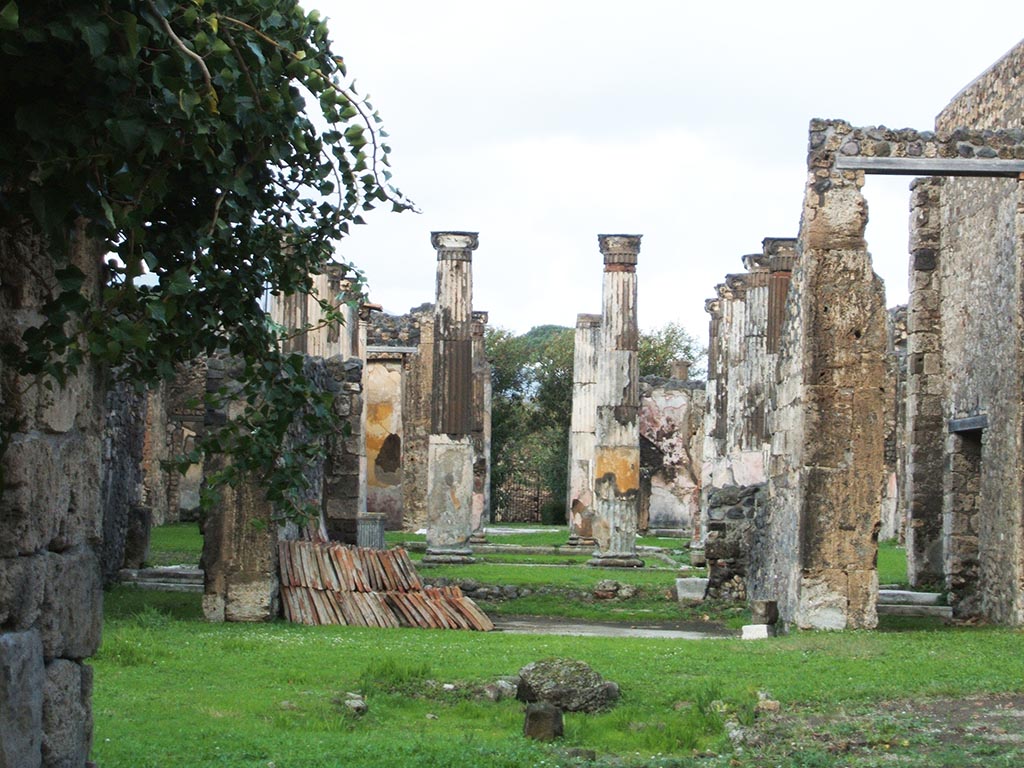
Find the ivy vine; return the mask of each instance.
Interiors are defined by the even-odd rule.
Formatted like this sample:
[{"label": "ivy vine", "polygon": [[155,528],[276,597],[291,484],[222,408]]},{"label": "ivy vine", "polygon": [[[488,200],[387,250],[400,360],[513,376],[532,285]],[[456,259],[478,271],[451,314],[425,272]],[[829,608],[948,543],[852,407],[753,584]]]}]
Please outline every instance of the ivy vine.
[{"label": "ivy vine", "polygon": [[[297,415],[314,436],[329,428],[330,399],[315,389],[303,371],[302,357],[280,352],[281,329],[268,322],[261,306],[265,294],[312,293],[311,275],[321,272],[351,225],[362,223],[361,213],[383,203],[401,211],[411,205],[391,184],[386,136],[377,112],[348,75],[343,60],[333,50],[324,20],[289,0],[0,0],[0,89],[9,113],[0,123],[0,228],[42,235],[60,269],[44,321],[3,350],[5,361],[16,361],[20,372],[59,385],[88,358],[109,366],[140,386],[173,377],[176,364],[225,351],[239,361],[243,372],[238,391],[211,393],[214,402],[230,395],[248,402],[246,414],[208,437],[204,450],[229,453],[231,461],[219,481],[232,481],[245,472],[260,475],[283,515],[304,515],[303,469],[321,451],[316,439],[292,446],[283,438]],[[68,261],[74,235],[84,222],[88,236],[103,243],[110,255],[100,302],[86,300],[82,273]],[[317,297],[333,321],[338,318],[333,297]]]}]

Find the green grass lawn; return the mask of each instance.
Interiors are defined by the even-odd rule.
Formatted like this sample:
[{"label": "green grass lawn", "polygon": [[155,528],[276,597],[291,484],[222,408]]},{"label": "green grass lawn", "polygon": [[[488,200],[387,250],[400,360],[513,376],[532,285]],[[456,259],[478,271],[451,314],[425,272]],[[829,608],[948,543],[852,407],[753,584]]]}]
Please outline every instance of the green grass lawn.
[{"label": "green grass lawn", "polygon": [[[566,753],[571,748],[594,749],[602,766],[762,765],[757,747],[735,753],[726,735],[727,720],[746,728],[759,727],[753,713],[758,690],[779,701],[787,714],[812,719],[875,708],[888,700],[1020,691],[1024,685],[1024,657],[1020,631],[984,628],[891,632],[800,633],[763,642],[731,640],[683,641],[513,635],[444,631],[308,627],[278,623],[254,625],[210,625],[199,619],[199,596],[115,589],[107,594],[103,645],[95,660],[93,759],[104,768],[210,767],[309,768],[343,766],[563,766],[584,764]],[[549,747],[522,738],[522,705],[514,701],[489,702],[478,694],[481,687],[529,662],[551,656],[579,657],[622,687],[622,703],[609,713],[597,715],[566,714],[566,739]],[[920,764],[921,738],[894,721],[881,759],[856,765]],[[819,723],[807,746],[819,762],[783,757],[781,765],[847,765],[846,760],[831,761],[819,738],[830,727]],[[351,715],[338,703],[348,690],[365,694],[370,711],[360,719]],[[966,752],[955,765],[1010,765],[1004,762],[970,762]],[[1021,754],[1008,742],[1000,755]],[[766,745],[763,750],[789,749],[788,743]],[[719,757],[693,757],[707,751]]]},{"label": "green grass lawn", "polygon": [[907,577],[907,562],[905,549],[897,545],[896,541],[888,540],[879,542],[877,566],[879,584],[894,584],[903,587],[909,587]]},{"label": "green grass lawn", "polygon": [[177,523],[155,527],[151,532],[149,553],[147,564],[153,566],[185,564],[198,565],[203,546],[203,538],[197,523]]}]

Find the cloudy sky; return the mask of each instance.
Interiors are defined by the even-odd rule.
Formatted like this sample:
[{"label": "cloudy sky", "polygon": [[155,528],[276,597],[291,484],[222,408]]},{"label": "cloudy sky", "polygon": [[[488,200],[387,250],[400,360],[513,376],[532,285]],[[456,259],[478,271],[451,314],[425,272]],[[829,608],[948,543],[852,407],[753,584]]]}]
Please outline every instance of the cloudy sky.
[{"label": "cloudy sky", "polygon": [[[574,325],[577,312],[600,312],[601,262],[596,236],[600,233],[643,234],[638,270],[640,326],[649,330],[675,320],[703,339],[707,326],[704,302],[726,273],[742,271],[741,255],[760,251],[764,236],[796,236],[802,202],[808,121],[813,117],[842,118],[858,125],[930,128],[936,114],[957,92],[1024,36],[1024,2],[950,3],[711,2],[656,0],[489,0],[418,2],[410,0],[305,0],[324,13],[360,91],[370,94],[391,136],[395,181],[421,208],[422,214],[377,212],[343,244],[343,256],[365,269],[373,298],[393,314],[433,299],[435,262],[428,235],[433,230],[480,231],[480,246],[474,257],[474,305],[491,313],[491,323],[520,332],[541,324]],[[892,305],[906,300],[907,178],[870,178],[865,189],[870,208],[869,245]]]}]

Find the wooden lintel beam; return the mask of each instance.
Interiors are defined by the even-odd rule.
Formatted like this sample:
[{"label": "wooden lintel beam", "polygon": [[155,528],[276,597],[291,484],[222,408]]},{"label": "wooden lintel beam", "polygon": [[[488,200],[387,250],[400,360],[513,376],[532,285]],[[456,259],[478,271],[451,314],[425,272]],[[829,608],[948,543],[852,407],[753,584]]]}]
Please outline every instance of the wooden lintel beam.
[{"label": "wooden lintel beam", "polygon": [[838,155],[836,159],[836,168],[840,170],[861,170],[868,174],[883,175],[942,176],[993,177],[1009,177],[1016,178],[1024,172],[1024,159],[968,158],[875,157],[853,156]]},{"label": "wooden lintel beam", "polygon": [[971,432],[988,428],[988,418],[986,414],[979,415],[956,419],[949,419],[948,424],[949,432],[956,433]]}]

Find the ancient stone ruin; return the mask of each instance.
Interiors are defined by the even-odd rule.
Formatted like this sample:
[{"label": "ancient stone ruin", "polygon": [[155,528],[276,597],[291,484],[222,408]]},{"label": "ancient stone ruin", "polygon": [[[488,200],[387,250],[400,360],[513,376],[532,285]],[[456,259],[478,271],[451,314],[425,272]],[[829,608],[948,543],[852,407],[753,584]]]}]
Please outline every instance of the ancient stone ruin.
[{"label": "ancient stone ruin", "polygon": [[[640,380],[637,371],[637,235],[599,235],[604,267],[602,314],[577,317],[569,464],[569,544],[593,548],[595,566],[638,567],[638,530],[690,536],[709,562],[708,596],[776,604],[783,625],[827,629],[870,628],[876,624],[878,537],[905,540],[912,583],[947,589],[954,618],[1024,625],[1024,429],[1024,277],[1024,106],[1024,42],[957,95],[928,130],[857,127],[839,120],[811,120],[803,207],[797,238],[769,238],[717,287],[710,301],[709,375],[703,388],[680,369],[670,380]],[[303,297],[273,297],[271,317],[293,333],[285,349],[305,356],[308,375],[336,398],[323,461],[307,467],[312,503],[322,514],[307,529],[277,524],[256,478],[226,490],[204,521],[204,611],[210,620],[253,621],[280,615],[279,542],[306,537],[381,547],[384,528],[427,528],[428,561],[467,562],[489,516],[490,380],[482,342],[488,314],[473,309],[471,264],[477,233],[435,232],[436,300],[396,319],[349,292],[341,267],[314,277],[320,294],[338,299],[345,325],[320,324],[320,305]],[[212,455],[179,476],[163,462],[188,451],[205,429],[236,417],[239,403],[208,411],[201,395],[232,383],[237,374],[231,357],[214,355],[181,367],[176,380],[144,394],[113,386],[107,373],[87,364],[61,388],[23,379],[3,362],[1,414],[11,430],[3,456],[3,524],[0,528],[0,766],[84,765],[91,740],[91,671],[84,662],[99,644],[102,586],[125,564],[142,562],[150,525],[195,517],[202,477],[228,459]],[[910,175],[909,305],[889,310],[866,243],[865,174]],[[43,311],[56,277],[42,242],[21,231],[0,228],[0,340],[15,342]],[[71,255],[94,299],[102,284],[102,250],[78,231]]]}]

